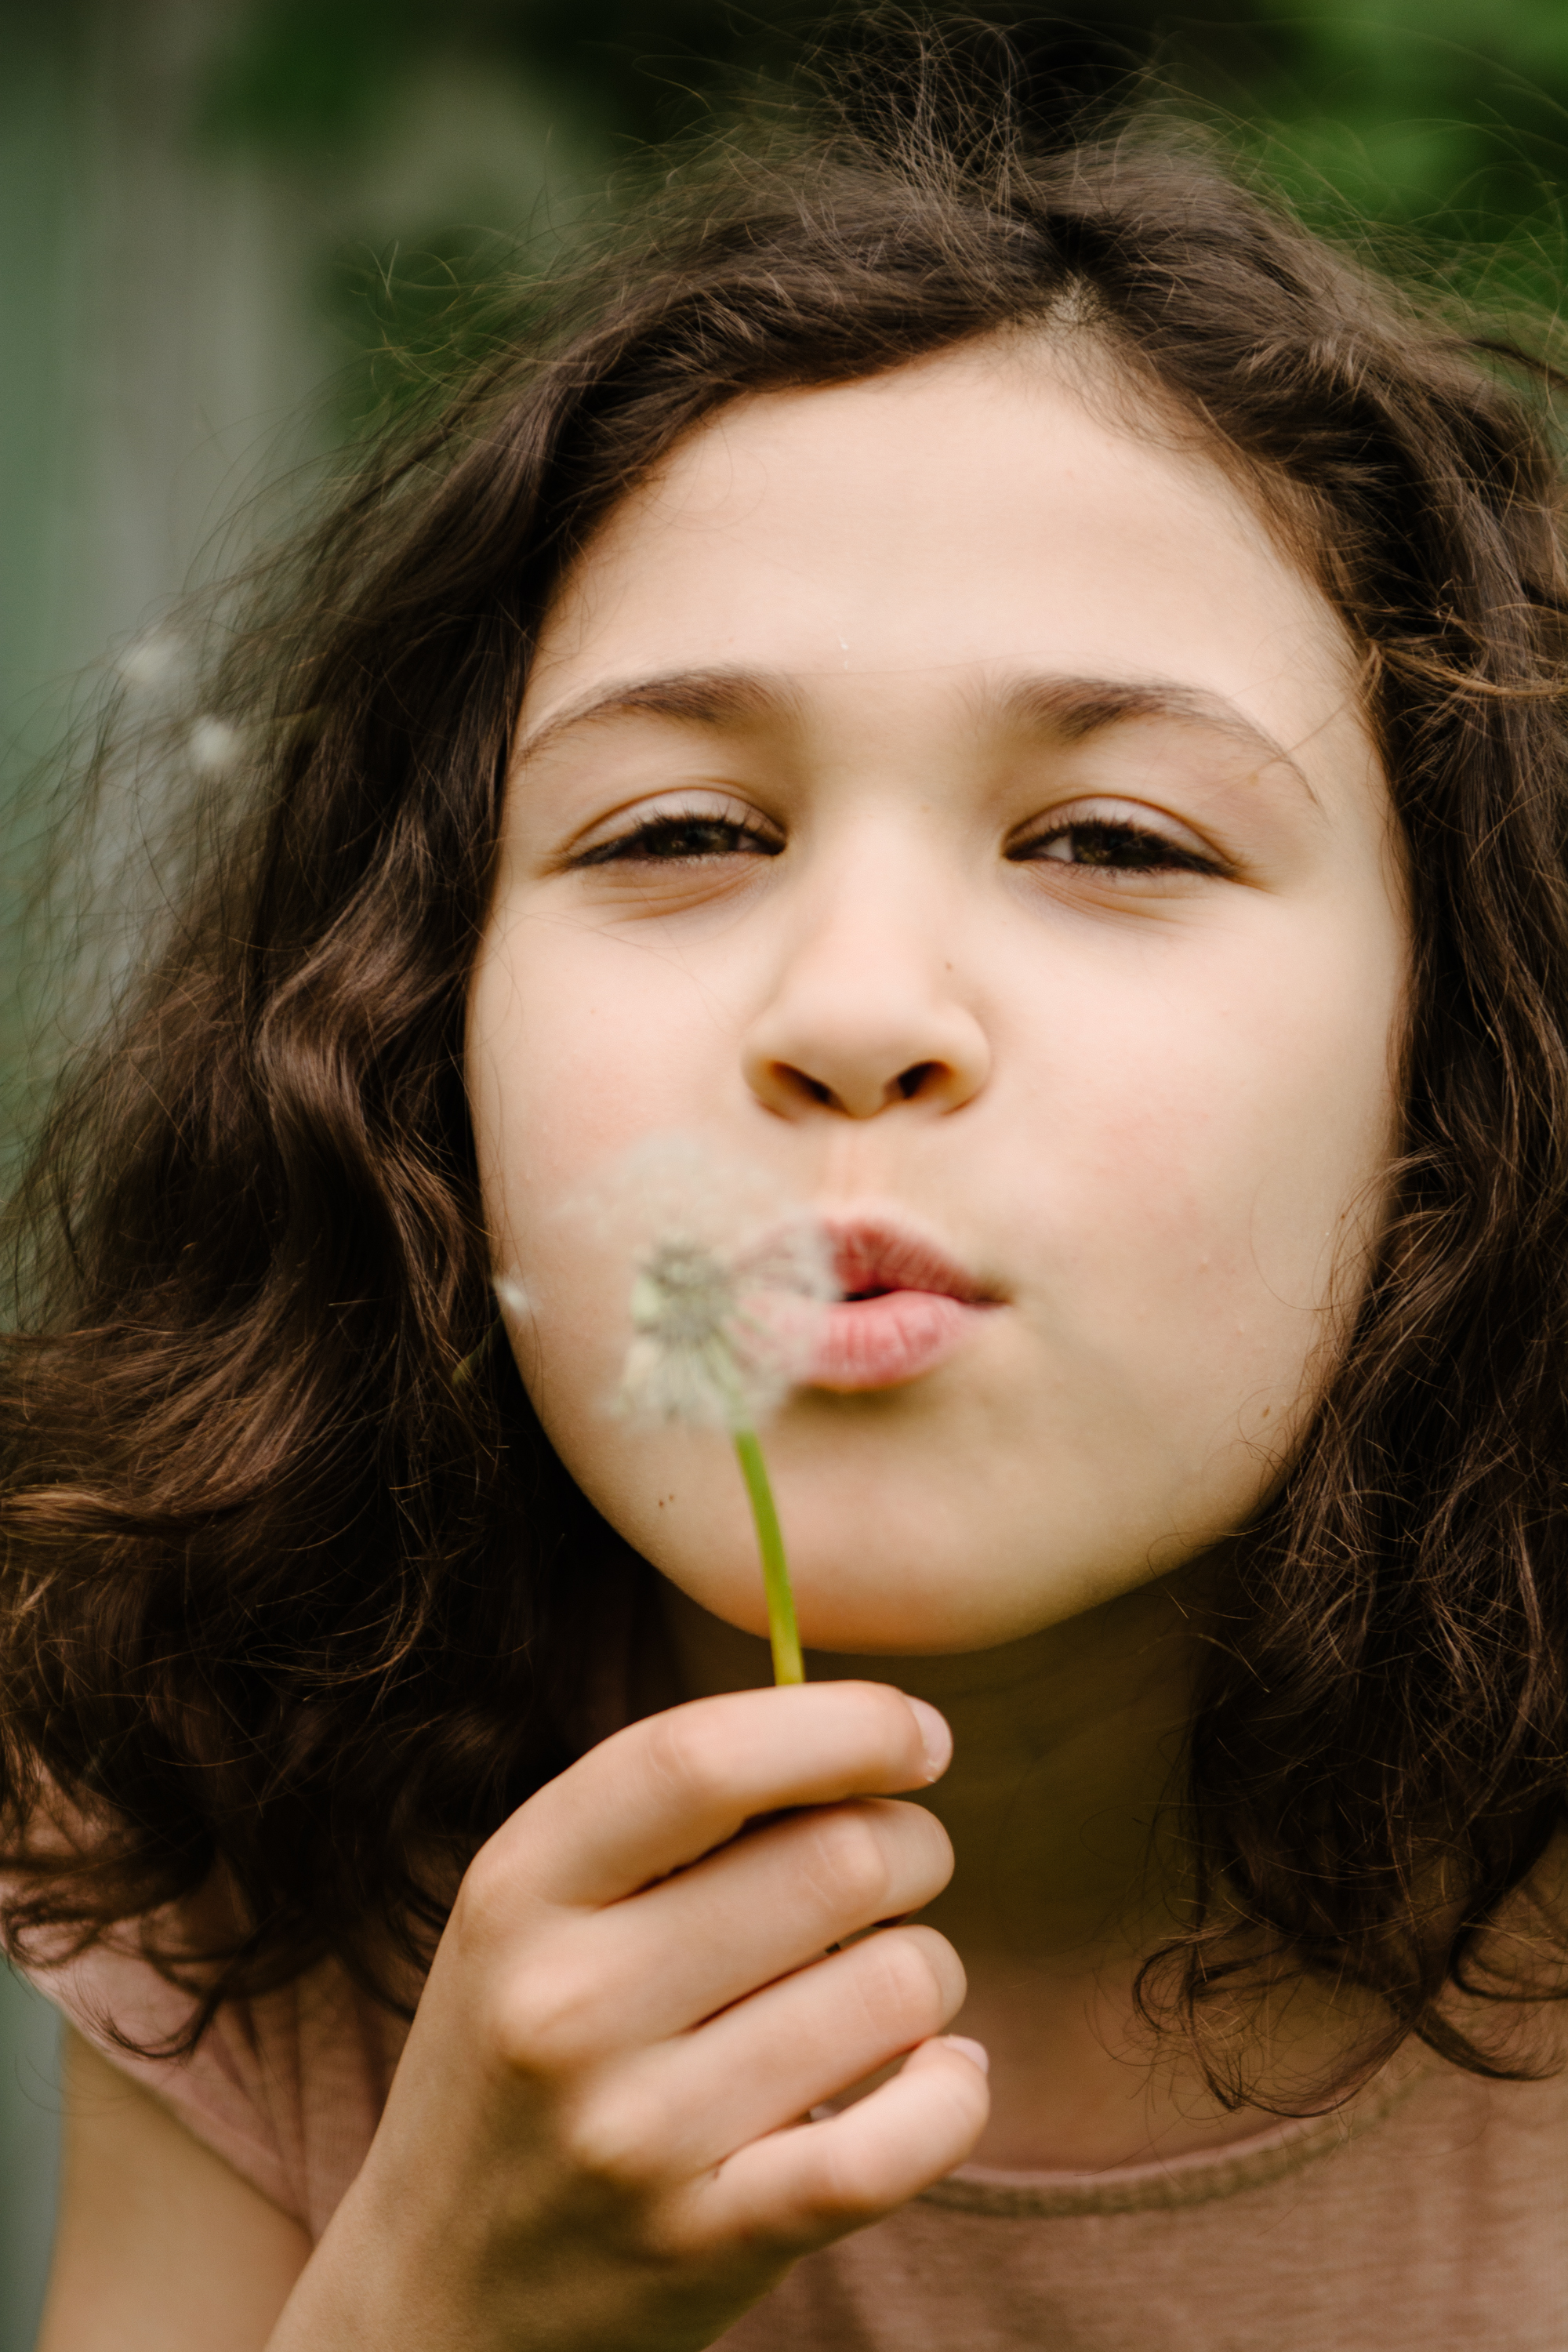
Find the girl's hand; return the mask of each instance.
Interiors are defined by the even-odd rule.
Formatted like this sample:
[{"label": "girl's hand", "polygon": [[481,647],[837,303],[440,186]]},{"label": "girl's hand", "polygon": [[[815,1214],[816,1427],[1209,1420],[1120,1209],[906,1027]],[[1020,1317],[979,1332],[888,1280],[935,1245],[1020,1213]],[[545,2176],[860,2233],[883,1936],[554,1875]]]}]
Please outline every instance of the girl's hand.
[{"label": "girl's hand", "polygon": [[[963,2159],[987,2119],[987,2088],[971,2046],[934,2040],[963,2001],[963,1970],[945,1939],[920,1926],[893,1926],[838,1951],[828,1948],[931,1901],[951,1875],[952,1848],[931,1814],[887,1793],[929,1784],[945,1769],[951,1740],[936,1711],[879,1685],[841,1683],[741,1693],[699,1701],[630,1727],[595,1749],[516,1813],[479,1853],[463,1881],[367,2164],[306,2271],[272,2339],[272,2352],[343,2346],[473,2352],[679,2352],[708,2345],[803,2253],[889,2212]],[[807,2112],[908,2052],[903,2072],[837,2116],[807,2123]]]}]

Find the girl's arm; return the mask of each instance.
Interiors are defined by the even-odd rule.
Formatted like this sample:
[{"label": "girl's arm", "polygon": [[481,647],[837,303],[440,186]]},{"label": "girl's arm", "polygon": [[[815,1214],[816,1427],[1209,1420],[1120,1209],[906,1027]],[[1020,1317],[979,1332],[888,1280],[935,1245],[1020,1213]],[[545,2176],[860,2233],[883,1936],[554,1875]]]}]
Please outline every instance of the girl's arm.
[{"label": "girl's arm", "polygon": [[67,2034],[67,2122],[60,2217],[50,2290],[37,2352],[262,2352],[311,2250],[307,2233],[186,2131],[168,2109],[122,2074],[74,2033]]},{"label": "girl's arm", "polygon": [[[986,2086],[966,2047],[933,2040],[963,2000],[963,1969],[943,1938],[916,1925],[850,1940],[931,1900],[951,1873],[951,1847],[932,1815],[888,1794],[929,1784],[946,1765],[946,1730],[934,1713],[879,1685],[840,1684],[729,1694],[632,1726],[595,1749],[511,1817],[465,1876],[365,2164],[313,2254],[299,2233],[136,2091],[79,2101],[86,2130],[44,2352],[700,2352],[806,2252],[898,2206],[967,2156],[987,2117]],[[912,2050],[904,2072],[832,2119],[795,2128],[809,2110]]]}]

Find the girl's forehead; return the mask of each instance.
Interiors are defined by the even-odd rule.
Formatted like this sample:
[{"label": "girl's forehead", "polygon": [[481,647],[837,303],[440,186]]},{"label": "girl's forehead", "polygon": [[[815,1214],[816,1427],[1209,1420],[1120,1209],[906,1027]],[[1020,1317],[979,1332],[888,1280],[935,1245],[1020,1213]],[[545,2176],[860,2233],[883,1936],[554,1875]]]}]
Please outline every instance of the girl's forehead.
[{"label": "girl's forehead", "polygon": [[1224,698],[1281,740],[1315,737],[1346,713],[1359,732],[1354,654],[1337,614],[1220,464],[1119,395],[1076,358],[1063,361],[1041,339],[964,347],[861,383],[751,396],[720,410],[679,444],[655,478],[615,509],[570,574],[547,617],[524,710],[529,732],[608,679],[721,667],[813,681],[855,674],[904,678],[920,696],[972,694],[977,680],[1008,671],[1160,679]]}]

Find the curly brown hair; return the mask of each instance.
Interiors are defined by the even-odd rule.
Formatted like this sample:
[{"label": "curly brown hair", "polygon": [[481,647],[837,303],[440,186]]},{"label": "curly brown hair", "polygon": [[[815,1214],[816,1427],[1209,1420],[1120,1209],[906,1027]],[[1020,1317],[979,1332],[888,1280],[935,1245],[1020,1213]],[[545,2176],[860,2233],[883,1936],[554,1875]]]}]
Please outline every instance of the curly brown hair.
[{"label": "curly brown hair", "polygon": [[[487,906],[510,740],[552,588],[608,509],[716,407],[755,390],[843,383],[1005,329],[1082,333],[1249,481],[1365,653],[1366,695],[1406,839],[1417,935],[1404,1150],[1382,1254],[1356,1327],[1284,1486],[1241,1543],[1187,1756],[1197,1909],[1163,1960],[1190,2025],[1261,1947],[1378,1995],[1392,2023],[1482,2071],[1504,2062],[1457,2022],[1451,1990],[1491,1988],[1482,1932],[1563,1821],[1568,1693],[1568,961],[1562,493],[1544,362],[1332,249],[1189,133],[1148,117],[1075,138],[1040,130],[1015,93],[927,47],[811,135],[721,152],[659,182],[610,250],[526,300],[491,362],[421,423],[398,425],[301,548],[272,568],[206,697],[247,746],[226,819],[103,1035],[63,1086],[16,1211],[24,1302],[0,1371],[4,1927],[13,1950],[56,1953],[139,1921],[152,1956],[198,1990],[191,2037],[224,1998],[282,1982],[330,1952],[380,1986],[390,1953],[425,1959],[465,1858],[571,1752],[573,1698],[594,1641],[605,1533],[548,1450],[493,1322],[486,1245],[460,1070],[466,988]],[[167,1923],[215,1880],[230,1890],[237,1932],[202,1951]]]}]

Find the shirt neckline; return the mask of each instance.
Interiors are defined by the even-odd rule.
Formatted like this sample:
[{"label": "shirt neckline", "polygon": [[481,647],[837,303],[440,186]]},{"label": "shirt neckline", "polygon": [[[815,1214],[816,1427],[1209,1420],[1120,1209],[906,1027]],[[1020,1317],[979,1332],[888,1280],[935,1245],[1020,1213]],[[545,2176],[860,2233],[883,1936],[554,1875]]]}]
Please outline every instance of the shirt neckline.
[{"label": "shirt neckline", "polygon": [[952,2210],[1005,2219],[1039,2219],[1171,2210],[1211,2202],[1275,2181],[1347,2145],[1383,2121],[1429,2072],[1428,2064],[1407,2063],[1384,2068],[1361,2092],[1322,2114],[1282,2121],[1240,2142],[1164,2159],[1094,2172],[1005,2170],[966,2164],[921,2192],[917,2201]]}]

